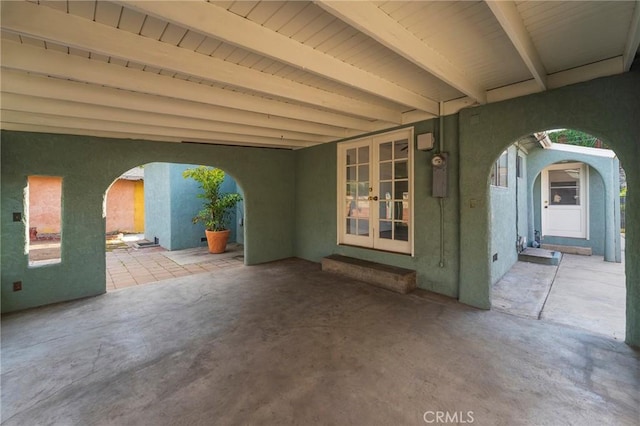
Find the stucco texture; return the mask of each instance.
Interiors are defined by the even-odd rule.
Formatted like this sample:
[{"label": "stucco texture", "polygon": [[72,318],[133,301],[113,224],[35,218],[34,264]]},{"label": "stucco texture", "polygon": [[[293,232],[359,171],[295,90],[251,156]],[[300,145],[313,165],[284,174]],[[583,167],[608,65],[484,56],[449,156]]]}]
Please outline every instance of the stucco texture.
[{"label": "stucco texture", "polygon": [[[466,109],[444,119],[443,151],[449,153],[449,196],[444,201],[444,228],[440,226],[440,202],[431,196],[431,152],[416,151],[414,159],[415,195],[415,257],[337,245],[336,224],[336,144],[332,143],[296,151],[187,144],[178,144],[11,132],[3,132],[1,146],[2,175],[2,308],[4,312],[105,292],[104,223],[102,203],[107,186],[123,172],[135,166],[152,162],[203,164],[222,168],[235,179],[245,194],[245,263],[253,264],[294,256],[315,261],[333,253],[352,256],[417,270],[418,287],[454,297],[467,304],[487,310],[491,305],[491,228],[488,177],[492,162],[513,142],[535,131],[560,128],[572,128],[597,136],[614,149],[627,173],[628,186],[626,240],[627,329],[626,342],[640,346],[640,160],[640,73],[627,73],[519,98]],[[63,176],[63,226],[66,235],[62,248],[62,263],[41,268],[28,268],[24,253],[25,223],[12,222],[11,212],[22,212],[26,177],[33,174]],[[438,131],[438,120],[429,120],[414,125],[415,134]],[[12,281],[23,280],[22,292],[11,292]],[[444,263],[440,264],[440,232],[444,235]]]},{"label": "stucco texture", "polygon": [[[293,247],[295,224],[294,206],[295,178],[294,153],[290,151],[194,144],[181,144],[3,131],[1,142],[2,236],[1,271],[2,313],[61,301],[102,294],[106,289],[103,203],[106,190],[119,175],[135,166],[152,162],[169,162],[218,166],[234,177],[244,190],[246,211],[245,226],[245,263],[255,264],[294,256]],[[62,263],[40,267],[29,267],[24,248],[26,235],[25,222],[12,222],[12,212],[23,212],[23,193],[30,175],[59,176],[63,178],[63,222],[64,236],[61,249]],[[22,291],[13,293],[11,284],[16,281],[22,281]]]},{"label": "stucco texture", "polygon": [[626,264],[627,304],[626,308],[627,330],[626,341],[635,345],[640,345],[640,203],[638,199],[640,184],[640,116],[640,73],[628,73],[623,75],[595,80],[529,96],[463,110],[459,113],[460,121],[460,200],[461,234],[464,238],[460,254],[460,301],[480,308],[489,308],[491,304],[490,290],[491,262],[489,247],[491,224],[487,205],[489,198],[486,177],[491,163],[503,150],[517,139],[533,132],[550,129],[569,128],[580,130],[598,137],[614,149],[627,173],[628,190],[627,199]]},{"label": "stucco texture", "polygon": [[[295,251],[297,256],[317,262],[323,257],[332,254],[339,254],[416,270],[418,287],[454,297],[458,296],[459,235],[457,190],[458,178],[457,115],[444,118],[443,151],[449,153],[448,164],[449,197],[444,199],[444,262],[440,267],[440,204],[438,199],[431,196],[432,186],[431,159],[437,149],[430,151],[414,151],[414,196],[415,256],[393,253],[337,244],[337,199],[336,195],[337,181],[337,144],[327,144],[307,149],[296,151],[296,222],[297,226]],[[436,119],[413,125],[415,135],[435,131],[440,124]]]}]

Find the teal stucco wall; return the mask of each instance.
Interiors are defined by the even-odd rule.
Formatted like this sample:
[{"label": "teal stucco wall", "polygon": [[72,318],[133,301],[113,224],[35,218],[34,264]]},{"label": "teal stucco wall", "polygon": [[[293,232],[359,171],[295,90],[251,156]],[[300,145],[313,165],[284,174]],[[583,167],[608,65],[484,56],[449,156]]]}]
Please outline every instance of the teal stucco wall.
[{"label": "teal stucco wall", "polygon": [[[292,256],[295,226],[294,202],[295,184],[295,152],[282,150],[191,144],[164,143],[75,136],[3,131],[1,135],[1,186],[2,200],[0,226],[2,236],[1,269],[2,313],[57,302],[105,293],[105,220],[103,216],[103,201],[107,188],[123,172],[135,166],[152,162],[166,162],[215,166],[222,168],[230,174],[244,190],[247,215],[245,219],[245,264],[256,264]],[[26,238],[25,222],[12,222],[12,212],[23,212],[23,193],[28,176],[33,174],[63,176],[62,263],[30,269],[24,250]],[[23,281],[23,291],[12,292],[12,284],[16,281]]]},{"label": "teal stucco wall", "polygon": [[[459,113],[460,139],[460,233],[465,242],[460,247],[460,301],[480,308],[491,308],[491,275],[489,191],[486,176],[492,161],[509,145],[520,138],[535,131],[559,128],[572,128],[597,136],[614,149],[627,173],[628,190],[627,199],[626,262],[627,305],[626,309],[627,329],[626,342],[640,346],[640,196],[640,92],[640,73],[628,73],[619,76],[604,78],[541,93],[463,110]],[[604,201],[612,204],[617,203],[612,193]]]},{"label": "teal stucco wall", "polygon": [[145,179],[144,195],[145,211],[145,238],[150,241],[155,241],[156,237],[162,247],[170,250],[171,234],[171,199],[169,191],[170,185],[170,167],[171,163],[151,163],[146,165],[144,169]]},{"label": "teal stucco wall", "polygon": [[507,148],[508,173],[506,187],[490,186],[491,226],[491,240],[490,244],[491,260],[491,283],[497,283],[517,260],[517,252],[516,243],[518,235],[525,235],[521,233],[522,217],[527,215],[526,197],[523,197],[523,186],[522,178],[516,178],[516,164],[517,148],[513,145]]},{"label": "teal stucco wall", "polygon": [[[191,179],[185,179],[182,174],[186,169],[197,167],[196,165],[165,163],[152,163],[145,166],[145,238],[152,241],[157,237],[160,245],[168,250],[179,250],[197,247],[206,246],[206,241],[200,241],[205,235],[205,227],[201,223],[193,224],[192,219],[202,208],[203,200],[197,197],[202,191],[199,187],[198,183]],[[227,173],[220,192],[227,193],[238,192],[236,181]],[[234,209],[229,220],[230,235],[229,242],[237,242],[236,209]]]},{"label": "teal stucco wall", "polygon": [[588,218],[589,226],[589,239],[543,236],[543,243],[575,246],[592,248],[593,254],[604,256],[605,260],[613,262],[621,262],[620,216],[619,195],[619,160],[615,158],[553,150],[538,149],[530,153],[529,160],[531,175],[529,185],[533,187],[532,201],[533,205],[533,221],[528,234],[533,235],[534,230],[541,230],[541,171],[548,166],[561,161],[570,162],[582,162],[589,166],[588,192],[589,214]]}]

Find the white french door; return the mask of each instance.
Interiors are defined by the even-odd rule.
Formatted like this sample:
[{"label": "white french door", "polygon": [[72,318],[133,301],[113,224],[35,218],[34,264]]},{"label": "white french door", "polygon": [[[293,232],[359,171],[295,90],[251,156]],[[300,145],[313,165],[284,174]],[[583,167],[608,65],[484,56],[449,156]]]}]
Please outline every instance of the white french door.
[{"label": "white french door", "polygon": [[588,238],[588,208],[587,191],[588,183],[585,164],[581,163],[564,163],[549,166],[542,171],[541,180],[542,211],[541,216],[542,234],[544,235],[579,238]]},{"label": "white french door", "polygon": [[413,184],[412,180],[413,168],[413,130],[409,129],[338,144],[338,243],[404,253],[412,253],[413,235],[412,213],[413,209]]}]

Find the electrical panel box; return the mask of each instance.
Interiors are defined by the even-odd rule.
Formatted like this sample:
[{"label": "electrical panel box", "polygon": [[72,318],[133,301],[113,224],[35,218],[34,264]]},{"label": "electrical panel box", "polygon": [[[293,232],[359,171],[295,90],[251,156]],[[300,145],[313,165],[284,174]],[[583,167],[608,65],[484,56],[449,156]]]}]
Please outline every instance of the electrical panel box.
[{"label": "electrical panel box", "polygon": [[431,161],[432,165],[432,197],[443,198],[448,197],[448,181],[447,177],[448,173],[447,171],[448,167],[448,153],[440,153],[433,156]]}]

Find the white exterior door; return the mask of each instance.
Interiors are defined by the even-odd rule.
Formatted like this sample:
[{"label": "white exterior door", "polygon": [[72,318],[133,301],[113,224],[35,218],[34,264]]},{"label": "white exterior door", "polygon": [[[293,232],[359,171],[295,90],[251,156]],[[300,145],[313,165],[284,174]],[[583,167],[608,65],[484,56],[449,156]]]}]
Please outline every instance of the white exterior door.
[{"label": "white exterior door", "polygon": [[413,134],[412,130],[405,130],[340,144],[338,145],[338,243],[404,253],[412,253],[412,216],[413,204],[412,185]]},{"label": "white exterior door", "polygon": [[565,163],[549,166],[543,170],[541,180],[542,210],[541,214],[542,230],[542,235],[579,238],[588,238],[588,228],[587,215],[588,211],[587,188],[588,184],[586,166],[582,163]]}]

